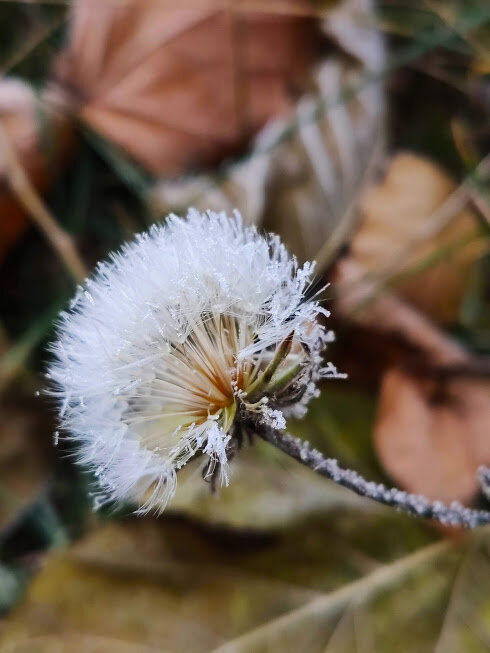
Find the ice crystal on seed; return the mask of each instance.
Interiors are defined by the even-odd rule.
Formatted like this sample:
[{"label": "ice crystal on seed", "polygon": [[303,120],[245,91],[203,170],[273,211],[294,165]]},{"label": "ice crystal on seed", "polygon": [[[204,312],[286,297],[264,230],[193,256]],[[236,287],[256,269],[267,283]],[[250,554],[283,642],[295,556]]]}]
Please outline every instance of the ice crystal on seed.
[{"label": "ice crystal on seed", "polygon": [[140,510],[162,509],[175,491],[178,469],[199,453],[208,458],[208,474],[218,467],[223,484],[228,482],[227,464],[229,448],[242,415],[252,413],[277,428],[284,428],[287,415],[302,415],[309,400],[317,394],[316,382],[323,376],[336,376],[334,366],[322,367],[321,352],[331,336],[316,319],[327,312],[314,300],[305,300],[315,266],[308,262],[301,268],[275,235],[261,236],[255,228],[244,226],[240,216],[190,211],[185,219],[170,215],[164,225],[155,226],[97,266],[95,274],[78,291],[68,311],[61,316],[58,337],[52,348],[55,358],[48,374],[59,402],[60,421],[64,435],[78,442],[79,462],[94,469],[101,490],[96,497],[97,506],[105,501],[130,499],[140,504]]}]

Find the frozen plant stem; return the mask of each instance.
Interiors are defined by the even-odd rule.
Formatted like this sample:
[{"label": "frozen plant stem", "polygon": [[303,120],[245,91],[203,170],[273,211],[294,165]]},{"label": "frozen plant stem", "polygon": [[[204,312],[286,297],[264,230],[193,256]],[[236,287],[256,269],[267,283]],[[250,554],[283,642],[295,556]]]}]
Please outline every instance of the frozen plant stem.
[{"label": "frozen plant stem", "polygon": [[353,491],[357,494],[417,516],[436,520],[441,523],[453,526],[471,528],[490,523],[490,512],[483,510],[475,510],[466,507],[457,502],[446,505],[439,501],[432,501],[421,495],[411,494],[396,488],[391,489],[382,484],[367,480],[355,471],[348,469],[343,469],[335,459],[325,457],[308,443],[287,433],[278,431],[254,420],[248,424],[257,435],[309,468],[327,478]]}]

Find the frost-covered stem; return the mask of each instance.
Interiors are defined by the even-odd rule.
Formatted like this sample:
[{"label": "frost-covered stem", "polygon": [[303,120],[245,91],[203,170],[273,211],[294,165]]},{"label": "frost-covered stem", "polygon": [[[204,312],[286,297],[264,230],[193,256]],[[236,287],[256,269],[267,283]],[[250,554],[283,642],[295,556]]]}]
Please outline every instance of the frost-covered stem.
[{"label": "frost-covered stem", "polygon": [[287,433],[278,431],[255,420],[249,424],[257,435],[290,456],[316,472],[362,496],[372,499],[380,503],[395,507],[405,512],[418,516],[436,520],[444,524],[472,528],[490,523],[490,512],[483,510],[475,510],[466,507],[457,502],[446,505],[439,501],[432,501],[421,495],[411,494],[396,488],[391,489],[382,484],[367,480],[354,470],[343,469],[335,459],[325,457],[308,443]]}]

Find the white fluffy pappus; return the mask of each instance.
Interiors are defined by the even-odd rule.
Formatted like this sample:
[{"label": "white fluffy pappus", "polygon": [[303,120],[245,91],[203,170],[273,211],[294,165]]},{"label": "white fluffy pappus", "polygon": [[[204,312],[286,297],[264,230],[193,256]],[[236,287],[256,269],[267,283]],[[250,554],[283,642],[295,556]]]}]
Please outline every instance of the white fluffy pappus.
[{"label": "white fluffy pappus", "polygon": [[327,312],[312,298],[308,299],[314,265],[307,263],[300,268],[275,235],[261,236],[254,227],[245,226],[237,213],[232,217],[211,212],[203,214],[191,209],[185,219],[171,215],[163,225],[155,226],[98,265],[93,276],[79,290],[68,311],[61,314],[56,342],[50,347],[55,357],[48,372],[52,394],[59,400],[60,426],[65,436],[77,442],[79,463],[94,469],[100,488],[95,502],[129,500],[138,503],[140,511],[162,510],[175,492],[177,470],[198,454],[207,457],[207,476],[220,475],[222,484],[228,482],[227,462],[241,436],[240,425],[249,414],[276,428],[284,428],[287,415],[302,416],[309,400],[317,394],[316,383],[321,377],[338,375],[333,365],[322,366],[321,352],[331,336],[316,319]]}]

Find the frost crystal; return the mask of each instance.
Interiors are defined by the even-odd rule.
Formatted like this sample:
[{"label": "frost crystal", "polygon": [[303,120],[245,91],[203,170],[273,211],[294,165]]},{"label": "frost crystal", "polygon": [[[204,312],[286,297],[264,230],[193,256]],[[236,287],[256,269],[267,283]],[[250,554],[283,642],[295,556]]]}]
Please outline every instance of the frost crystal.
[{"label": "frost crystal", "polygon": [[227,463],[233,438],[239,437],[240,420],[249,413],[277,428],[284,428],[286,416],[303,414],[308,400],[317,394],[316,382],[324,376],[336,376],[334,366],[322,367],[320,354],[331,336],[316,319],[328,313],[314,300],[306,300],[314,267],[310,262],[300,268],[276,236],[261,236],[254,228],[244,226],[238,213],[233,216],[190,210],[186,219],[171,215],[163,226],[155,226],[98,266],[95,273],[77,293],[67,313],[62,313],[57,340],[51,348],[56,357],[49,371],[53,394],[58,398],[63,434],[79,443],[79,462],[94,469],[100,488],[95,503],[128,499],[138,502],[142,510],[162,510],[175,491],[177,470],[199,453],[208,457],[208,475],[218,471],[224,484],[228,482]]}]

